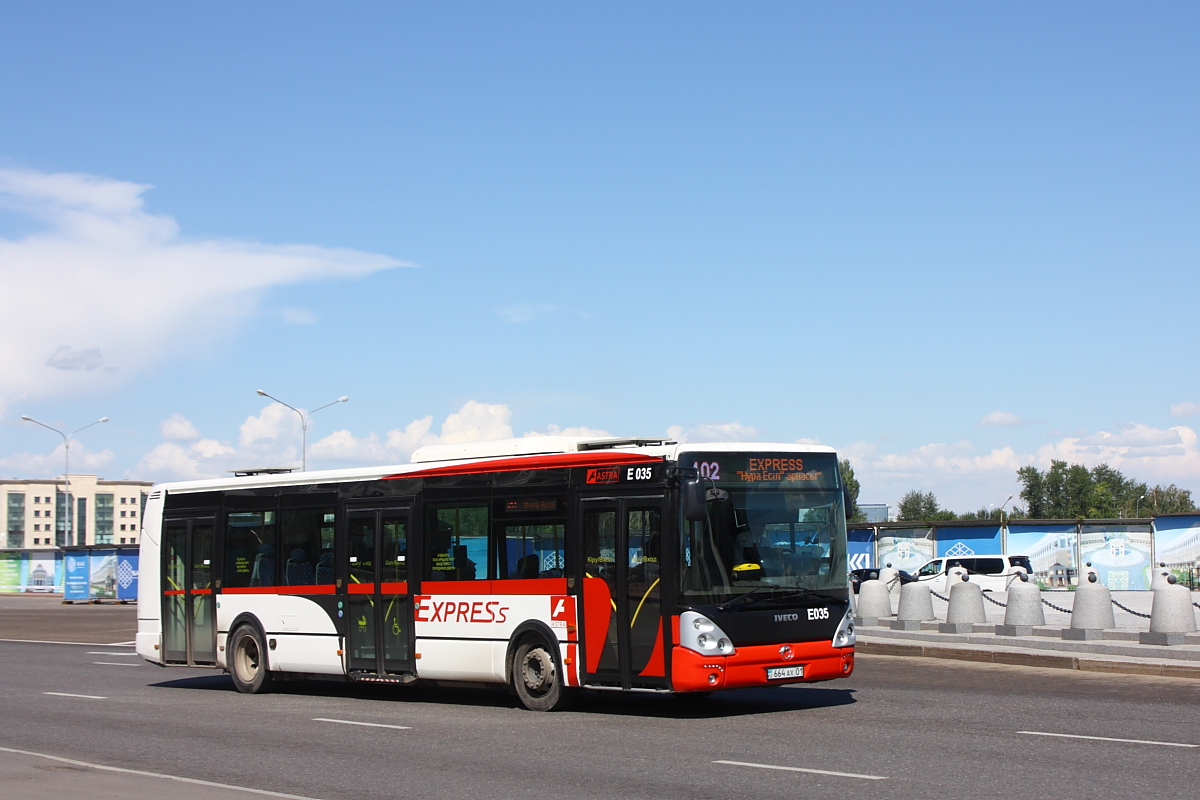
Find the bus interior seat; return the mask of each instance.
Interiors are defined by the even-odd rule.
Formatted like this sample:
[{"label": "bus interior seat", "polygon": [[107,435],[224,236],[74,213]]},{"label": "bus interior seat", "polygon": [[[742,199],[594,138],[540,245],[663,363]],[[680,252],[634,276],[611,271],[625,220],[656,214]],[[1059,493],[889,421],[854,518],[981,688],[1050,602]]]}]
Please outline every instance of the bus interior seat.
[{"label": "bus interior seat", "polygon": [[250,586],[270,586],[274,584],[275,578],[275,566],[274,547],[269,544],[262,544],[256,556],[250,582]]},{"label": "bus interior seat", "polygon": [[333,552],[325,551],[320,554],[315,572],[315,583],[318,585],[325,585],[334,583],[333,574]]},{"label": "bus interior seat", "polygon": [[518,559],[517,564],[516,577],[520,579],[538,578],[540,557],[536,554],[531,554]]},{"label": "bus interior seat", "polygon": [[313,567],[303,549],[297,548],[292,550],[286,563],[285,580],[285,585],[312,585],[314,581]]}]

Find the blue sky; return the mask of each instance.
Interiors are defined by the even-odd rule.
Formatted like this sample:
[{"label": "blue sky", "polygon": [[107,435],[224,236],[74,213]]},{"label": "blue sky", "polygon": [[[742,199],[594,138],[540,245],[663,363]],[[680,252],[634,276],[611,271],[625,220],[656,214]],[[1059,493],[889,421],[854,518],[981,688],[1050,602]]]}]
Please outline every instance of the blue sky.
[{"label": "blue sky", "polygon": [[56,436],[18,420],[22,413],[67,429],[109,415],[71,450],[81,467],[112,477],[163,479],[220,473],[232,466],[300,461],[293,414],[255,396],[257,387],[304,409],[350,394],[352,399],[314,415],[308,460],[316,467],[402,461],[421,442],[584,428],[618,434],[822,441],[850,455],[864,484],[862,500],[894,503],[907,488],[931,490],[957,511],[998,503],[1013,492],[1016,466],[1062,457],[1200,491],[1200,381],[1195,364],[1199,188],[1200,10],[1193,4],[756,4],[365,4],[349,7],[290,4],[3,4],[0,16],[0,273],[9,290],[0,293],[0,474],[60,474]]}]

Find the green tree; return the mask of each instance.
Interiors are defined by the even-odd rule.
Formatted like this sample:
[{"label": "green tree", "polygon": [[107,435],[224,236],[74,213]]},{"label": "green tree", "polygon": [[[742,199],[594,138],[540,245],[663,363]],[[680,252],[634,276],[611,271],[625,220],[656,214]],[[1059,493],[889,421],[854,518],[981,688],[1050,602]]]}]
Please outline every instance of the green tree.
[{"label": "green tree", "polygon": [[1083,465],[1054,460],[1048,470],[1043,473],[1033,466],[1023,467],[1016,472],[1022,487],[1020,497],[1026,504],[1028,516],[1034,518],[1105,518],[1132,517],[1138,514],[1184,512],[1196,509],[1189,492],[1173,485],[1149,487],[1144,483],[1131,478],[1107,464],[1100,464],[1090,470]]},{"label": "green tree", "polygon": [[860,484],[848,459],[840,459],[838,464],[842,482],[850,497],[850,506],[845,510],[847,522],[862,522],[866,520],[866,516],[858,507],[858,500],[860,492]]},{"label": "green tree", "polygon": [[917,490],[911,490],[904,495],[898,505],[898,519],[905,521],[934,520],[952,520],[957,518],[954,512],[939,508],[936,496],[933,492],[921,492]]}]

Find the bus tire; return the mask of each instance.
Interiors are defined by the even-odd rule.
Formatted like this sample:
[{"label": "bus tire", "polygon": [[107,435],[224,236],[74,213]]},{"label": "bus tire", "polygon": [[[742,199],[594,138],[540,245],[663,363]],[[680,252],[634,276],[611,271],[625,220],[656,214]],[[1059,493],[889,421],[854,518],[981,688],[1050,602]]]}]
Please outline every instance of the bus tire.
[{"label": "bus tire", "polygon": [[551,647],[539,638],[529,638],[522,642],[515,651],[511,672],[512,685],[520,701],[527,709],[535,711],[557,711],[567,708],[575,698],[576,690],[564,686],[562,673]]},{"label": "bus tire", "polygon": [[244,624],[236,628],[229,638],[228,649],[228,662],[230,674],[237,692],[253,694],[264,693],[270,691],[273,683],[271,674],[268,669],[266,644],[263,636],[255,625]]}]

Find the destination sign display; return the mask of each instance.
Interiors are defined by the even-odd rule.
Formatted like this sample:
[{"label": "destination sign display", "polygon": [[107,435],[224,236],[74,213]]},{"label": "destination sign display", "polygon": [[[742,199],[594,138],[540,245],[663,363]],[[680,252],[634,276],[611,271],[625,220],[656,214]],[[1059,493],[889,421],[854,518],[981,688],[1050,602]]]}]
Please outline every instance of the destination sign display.
[{"label": "destination sign display", "polygon": [[800,453],[712,453],[697,452],[680,454],[679,467],[691,467],[697,470],[701,477],[711,480],[722,486],[738,485],[816,489],[835,489],[839,486],[836,456],[825,453],[812,454]]}]

